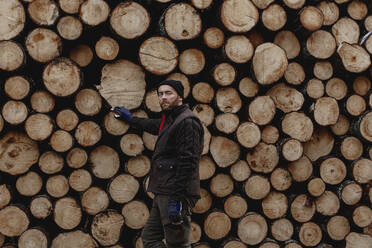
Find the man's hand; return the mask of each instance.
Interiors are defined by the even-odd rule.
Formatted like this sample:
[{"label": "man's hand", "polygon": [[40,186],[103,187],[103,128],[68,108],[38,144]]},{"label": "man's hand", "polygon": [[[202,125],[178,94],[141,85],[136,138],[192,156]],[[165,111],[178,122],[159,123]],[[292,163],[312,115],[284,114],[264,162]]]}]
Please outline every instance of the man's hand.
[{"label": "man's hand", "polygon": [[180,201],[175,200],[171,198],[169,199],[168,208],[168,215],[170,220],[172,224],[177,225],[182,223],[183,222],[181,213],[182,207],[182,202]]},{"label": "man's hand", "polygon": [[112,110],[111,111],[115,112],[115,118],[120,118],[125,120],[129,122],[132,118],[133,117],[131,113],[127,108],[123,107],[114,107],[110,109]]}]

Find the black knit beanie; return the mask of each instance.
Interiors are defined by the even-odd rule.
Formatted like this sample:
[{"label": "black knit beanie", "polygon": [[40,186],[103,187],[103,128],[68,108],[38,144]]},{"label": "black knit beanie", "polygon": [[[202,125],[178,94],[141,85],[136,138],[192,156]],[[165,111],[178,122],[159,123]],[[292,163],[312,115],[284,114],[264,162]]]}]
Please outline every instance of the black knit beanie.
[{"label": "black knit beanie", "polygon": [[166,80],[159,83],[159,84],[157,88],[158,90],[161,85],[168,85],[172,87],[182,99],[184,96],[184,88],[181,82],[176,80]]}]

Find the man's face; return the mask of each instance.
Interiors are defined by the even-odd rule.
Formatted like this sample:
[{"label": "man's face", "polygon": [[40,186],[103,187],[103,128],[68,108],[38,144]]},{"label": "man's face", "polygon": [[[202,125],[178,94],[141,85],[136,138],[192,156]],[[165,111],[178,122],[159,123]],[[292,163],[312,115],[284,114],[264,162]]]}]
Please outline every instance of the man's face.
[{"label": "man's face", "polygon": [[158,89],[158,93],[159,103],[163,111],[164,110],[169,110],[173,108],[182,104],[182,99],[172,87],[168,85],[161,85]]}]

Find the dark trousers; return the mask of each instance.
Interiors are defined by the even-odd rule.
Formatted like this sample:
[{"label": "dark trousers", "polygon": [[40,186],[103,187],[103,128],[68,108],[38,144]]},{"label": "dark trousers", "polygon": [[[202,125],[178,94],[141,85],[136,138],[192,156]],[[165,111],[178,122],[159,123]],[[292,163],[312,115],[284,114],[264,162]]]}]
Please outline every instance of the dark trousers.
[{"label": "dark trousers", "polygon": [[[191,211],[190,206],[188,206],[187,202],[183,203],[183,209],[182,213],[183,217],[183,223],[178,225],[173,225],[170,221],[168,217],[168,206],[169,196],[163,195],[156,195],[153,201],[152,209],[151,209],[149,217],[146,224],[143,229],[141,237],[145,248],[191,248],[190,242],[189,240],[191,219],[190,215]],[[164,243],[163,239],[165,239],[166,246]]]}]

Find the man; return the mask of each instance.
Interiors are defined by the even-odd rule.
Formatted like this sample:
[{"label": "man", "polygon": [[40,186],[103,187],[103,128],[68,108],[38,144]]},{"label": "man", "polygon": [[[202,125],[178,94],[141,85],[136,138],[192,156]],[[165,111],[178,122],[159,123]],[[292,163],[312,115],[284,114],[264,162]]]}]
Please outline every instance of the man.
[{"label": "man", "polygon": [[[113,109],[122,118],[131,124],[158,136],[154,152],[152,157],[148,191],[155,193],[149,219],[143,229],[141,237],[145,248],[191,248],[189,240],[191,214],[191,210],[200,196],[199,160],[203,149],[203,138],[204,132],[200,121],[192,112],[187,104],[183,104],[183,93],[184,89],[180,81],[168,80],[160,83],[157,90],[160,105],[162,109],[162,119],[151,119],[134,117],[125,107],[117,107]],[[166,245],[162,241],[165,237]]]}]

